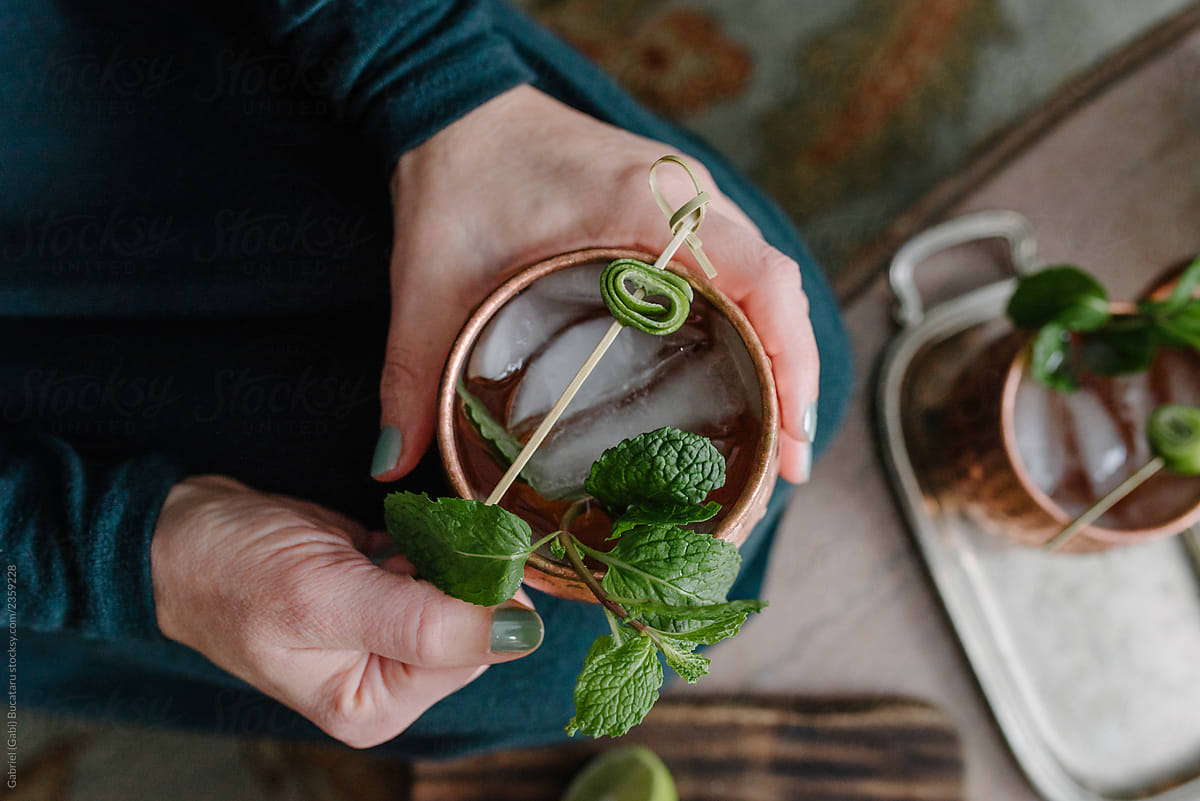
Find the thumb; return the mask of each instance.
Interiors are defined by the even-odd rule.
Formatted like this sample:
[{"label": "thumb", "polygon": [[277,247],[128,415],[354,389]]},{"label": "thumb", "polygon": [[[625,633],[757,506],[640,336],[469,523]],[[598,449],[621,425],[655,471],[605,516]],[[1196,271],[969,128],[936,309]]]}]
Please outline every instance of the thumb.
[{"label": "thumb", "polygon": [[344,567],[348,572],[337,580],[338,592],[330,594],[325,633],[335,641],[322,646],[372,653],[415,667],[442,668],[473,666],[503,662],[527,655],[541,644],[545,627],[527,595],[520,591],[513,599],[495,607],[482,607],[449,597],[428,582],[409,575],[380,569],[363,557]]},{"label": "thumb", "polygon": [[380,394],[382,412],[380,433],[371,465],[371,476],[382,482],[394,481],[411,471],[417,464],[432,440],[436,418],[436,397],[446,357],[461,325],[463,309],[461,300],[441,295],[427,283],[419,288],[396,286],[393,292],[392,312],[381,379]]}]

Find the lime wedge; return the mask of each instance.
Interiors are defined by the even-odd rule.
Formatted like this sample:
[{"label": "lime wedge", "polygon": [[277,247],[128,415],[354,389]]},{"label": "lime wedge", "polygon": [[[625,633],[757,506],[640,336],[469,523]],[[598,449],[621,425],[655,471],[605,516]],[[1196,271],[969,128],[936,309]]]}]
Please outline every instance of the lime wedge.
[{"label": "lime wedge", "polygon": [[561,801],[678,801],[675,783],[667,767],[654,752],[643,746],[629,746],[611,750],[591,760],[573,780]]}]

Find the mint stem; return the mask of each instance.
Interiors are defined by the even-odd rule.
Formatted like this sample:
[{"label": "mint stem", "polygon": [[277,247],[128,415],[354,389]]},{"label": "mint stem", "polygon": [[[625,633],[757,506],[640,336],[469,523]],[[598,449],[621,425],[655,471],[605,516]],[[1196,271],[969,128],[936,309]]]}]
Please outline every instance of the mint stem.
[{"label": "mint stem", "polygon": [[587,498],[576,500],[570,504],[563,514],[560,520],[560,529],[569,532],[572,526],[584,512],[586,510]]},{"label": "mint stem", "polygon": [[618,620],[615,616],[609,609],[605,608],[604,610],[605,616],[610,628],[614,642],[619,643],[621,635],[620,633]]},{"label": "mint stem", "polygon": [[556,531],[551,533],[531,544],[529,553],[533,553],[556,537],[560,532]]},{"label": "mint stem", "polygon": [[646,626],[630,616],[624,608],[610,599],[595,577],[591,570],[586,566],[575,544],[574,538],[567,530],[563,530],[558,533],[559,539],[573,568],[596,598],[601,605],[639,632],[646,632]]}]

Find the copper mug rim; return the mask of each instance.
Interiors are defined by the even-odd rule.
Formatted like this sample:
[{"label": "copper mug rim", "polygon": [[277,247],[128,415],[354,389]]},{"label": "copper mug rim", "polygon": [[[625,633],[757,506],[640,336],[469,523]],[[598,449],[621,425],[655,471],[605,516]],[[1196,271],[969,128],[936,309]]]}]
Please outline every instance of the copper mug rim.
[{"label": "copper mug rim", "polygon": [[[632,258],[653,263],[656,256],[636,249],[602,247],[576,250],[545,259],[522,269],[498,287],[474,309],[458,335],[447,359],[438,394],[437,442],[442,461],[453,488],[463,498],[479,498],[485,495],[469,483],[454,440],[456,381],[479,334],[499,309],[520,291],[546,275],[584,263],[607,262],[622,258]],[[736,304],[707,281],[699,281],[685,265],[672,260],[667,268],[685,278],[694,289],[731,322],[748,351],[758,378],[762,411],[762,428],[752,461],[751,473],[746,485],[713,535],[738,545],[748,536],[751,526],[743,524],[753,512],[753,500],[773,478],[772,467],[778,443],[779,408],[770,358],[746,316]],[[596,600],[571,567],[534,552],[526,563],[527,581],[530,570],[547,575],[567,586],[537,588],[580,600]],[[598,580],[603,572],[593,571]]]},{"label": "copper mug rim", "polygon": [[[1015,403],[1020,382],[1028,375],[1027,368],[1031,350],[1027,345],[1019,350],[1006,372],[1001,399],[1001,432],[1005,456],[1023,489],[1037,505],[1064,528],[1075,519],[1035,483],[1021,458],[1016,439]],[[1174,535],[1200,522],[1200,498],[1187,511],[1157,526],[1128,529],[1105,528],[1094,524],[1083,528],[1079,534],[1109,544],[1127,544]],[[1109,305],[1113,313],[1127,313],[1137,309],[1133,303],[1113,302]]]}]

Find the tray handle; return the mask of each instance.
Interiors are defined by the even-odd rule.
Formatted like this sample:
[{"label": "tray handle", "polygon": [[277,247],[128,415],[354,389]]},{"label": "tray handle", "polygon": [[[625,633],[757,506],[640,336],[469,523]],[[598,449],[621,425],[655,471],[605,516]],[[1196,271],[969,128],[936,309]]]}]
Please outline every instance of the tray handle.
[{"label": "tray handle", "polygon": [[921,322],[924,316],[923,300],[914,280],[914,274],[917,266],[940,251],[973,241],[992,238],[1003,238],[1008,241],[1011,253],[1010,266],[1018,276],[1031,270],[1037,247],[1031,223],[1022,215],[1014,211],[997,210],[972,213],[944,222],[915,236],[898,250],[889,267],[889,281],[898,302],[895,313],[897,321],[903,326],[913,326]]}]

